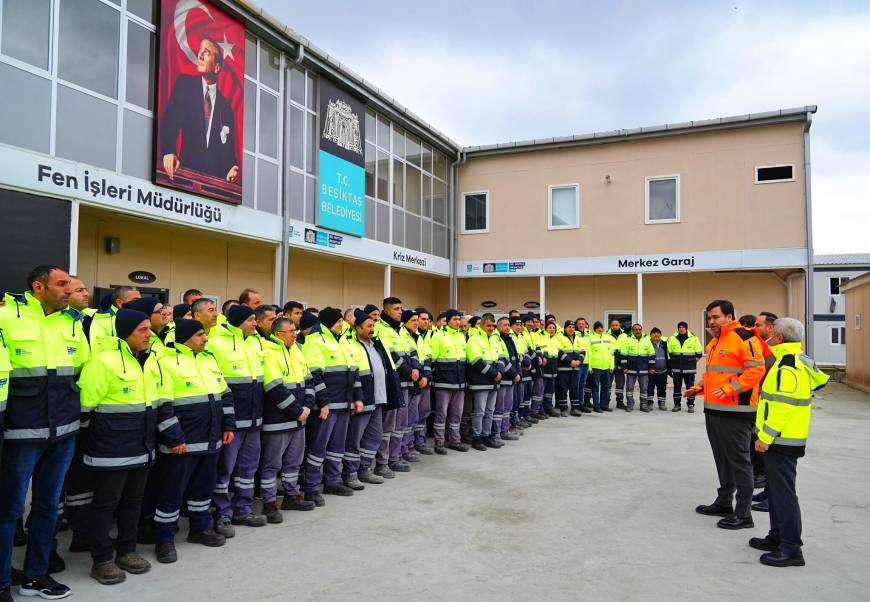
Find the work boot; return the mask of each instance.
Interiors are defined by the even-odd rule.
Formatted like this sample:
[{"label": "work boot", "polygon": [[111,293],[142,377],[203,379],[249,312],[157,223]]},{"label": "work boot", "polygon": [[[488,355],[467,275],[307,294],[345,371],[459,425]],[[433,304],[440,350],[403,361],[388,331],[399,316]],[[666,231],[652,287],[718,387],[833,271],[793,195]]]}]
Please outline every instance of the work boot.
[{"label": "work boot", "polygon": [[235,536],[235,530],[229,517],[218,516],[215,520],[214,530],[228,539]]},{"label": "work boot", "polygon": [[469,445],[461,442],[451,442],[446,444],[446,447],[455,451],[462,452],[468,452],[470,448]]},{"label": "work boot", "polygon": [[466,433],[467,434],[462,434],[460,435],[460,439],[462,443],[469,444],[473,441],[471,435]]},{"label": "work boot", "polygon": [[231,520],[233,525],[239,525],[251,527],[261,527],[267,525],[267,518],[263,515],[258,515],[251,512],[243,515],[234,515]]},{"label": "work boot", "polygon": [[585,401],[583,405],[583,409],[588,411],[583,413],[588,413],[592,411],[593,410],[593,406],[591,402],[589,401]]},{"label": "work boot", "polygon": [[166,564],[170,564],[177,561],[177,552],[173,543],[167,542],[155,544],[155,552],[156,558],[159,563]]},{"label": "work boot", "polygon": [[626,408],[624,401],[617,401],[616,404],[616,409],[621,409],[625,410]]},{"label": "work boot", "polygon": [[506,444],[502,439],[500,433],[497,433],[489,437],[496,446],[498,448],[504,447]]},{"label": "work boot", "polygon": [[374,470],[374,474],[381,477],[385,479],[391,479],[395,478],[395,474],[393,472],[387,464],[377,464]]},{"label": "work boot", "polygon": [[142,574],[148,572],[151,568],[151,564],[139,554],[135,552],[129,553],[116,557],[115,563],[118,568],[131,574]]},{"label": "work boot", "polygon": [[613,412],[613,408],[611,408],[608,404],[607,406],[605,406],[601,409],[605,412]]},{"label": "work boot", "polygon": [[306,491],[304,495],[306,501],[309,501],[314,503],[316,507],[322,507],[326,505],[325,500],[319,491],[320,490],[314,490],[310,491]]},{"label": "work boot", "polygon": [[365,487],[358,477],[350,478],[344,481],[344,485],[354,491],[360,491],[365,489]]},{"label": "work boot", "polygon": [[187,538],[187,542],[190,543],[200,544],[209,547],[222,547],[226,542],[226,537],[217,532],[213,529],[209,529],[205,531],[196,533],[192,532],[189,532]]},{"label": "work boot", "polygon": [[424,444],[415,444],[415,450],[419,453],[423,455],[433,455],[434,451],[431,447],[428,447]]},{"label": "work boot", "polygon": [[323,493],[326,494],[335,495],[345,497],[349,497],[353,495],[353,489],[350,488],[341,483],[325,483],[323,489]]},{"label": "work boot", "polygon": [[632,404],[624,406],[624,408],[626,412],[632,412],[634,408]]},{"label": "work boot", "polygon": [[563,417],[567,417],[569,416],[569,412],[567,408],[562,408],[560,412],[560,416]]},{"label": "work boot", "polygon": [[438,455],[447,455],[446,447],[444,442],[437,442],[436,440],[434,448],[434,453]]},{"label": "work boot", "polygon": [[281,508],[282,510],[313,511],[317,505],[312,501],[306,500],[303,495],[289,496],[285,495],[282,501]]},{"label": "work boot", "polygon": [[510,432],[510,431],[501,435],[501,439],[504,441],[515,441],[519,440],[520,436],[520,434],[515,432]]},{"label": "work boot", "polygon": [[548,418],[556,418],[561,417],[561,413],[554,408],[554,409],[549,410],[547,413]]},{"label": "work boot", "polygon": [[674,412],[679,412],[681,411],[681,407],[679,404],[675,404],[671,411]]},{"label": "work boot", "polygon": [[486,451],[487,447],[484,443],[479,437],[473,438],[471,448],[480,451]]},{"label": "work boot", "polygon": [[[118,567],[114,560],[111,560],[102,562],[94,563],[89,575],[103,585],[112,585],[123,582],[126,578],[126,574]],[[21,594],[28,595],[23,592],[24,586],[22,586]],[[41,596],[41,594],[36,594]]]},{"label": "work boot", "polygon": [[358,472],[358,480],[363,483],[374,484],[381,484],[384,482],[384,478],[380,476],[373,474],[370,470],[365,472]]},{"label": "work boot", "polygon": [[695,410],[693,405],[689,405],[687,409],[687,412],[690,413],[694,413]]},{"label": "work boot", "polygon": [[759,559],[761,563],[770,566],[778,567],[801,566],[805,566],[805,561],[802,555],[793,556],[789,556],[777,550],[778,551],[770,552],[761,555]]},{"label": "work boot", "polygon": [[411,450],[403,454],[402,457],[405,461],[410,462],[420,462],[422,458],[420,453],[415,450]]},{"label": "work boot", "polygon": [[652,409],[651,404],[642,404],[639,409],[643,412],[648,413],[652,411]]},{"label": "work boot", "polygon": [[570,415],[576,417],[582,417],[583,411],[577,408],[574,408],[570,411]]},{"label": "work boot", "polygon": [[273,501],[265,504],[264,503],[263,510],[267,523],[272,524],[279,524],[283,522],[283,516],[278,506],[277,501]]},{"label": "work boot", "polygon": [[763,551],[770,552],[778,551],[779,547],[779,543],[772,540],[767,537],[761,538],[752,537],[748,542],[750,547]]},{"label": "work boot", "polygon": [[592,413],[593,411],[592,406],[588,404],[584,404],[579,410],[583,413]]},{"label": "work boot", "polygon": [[659,410],[661,411],[665,411],[667,410],[665,402],[659,402],[658,405]]},{"label": "work boot", "polygon": [[490,437],[486,437],[482,438],[482,442],[485,447],[497,449],[501,447],[495,440],[491,435]]},{"label": "work boot", "polygon": [[533,415],[530,415],[525,418],[525,420],[533,425],[538,424],[540,421],[538,417]]},{"label": "work boot", "polygon": [[396,461],[390,461],[388,464],[389,468],[394,472],[401,472],[405,473],[411,471],[411,467],[409,463],[403,460],[398,460]]},{"label": "work boot", "polygon": [[600,413],[598,414],[604,413],[605,410],[596,407],[592,410],[596,413]]}]

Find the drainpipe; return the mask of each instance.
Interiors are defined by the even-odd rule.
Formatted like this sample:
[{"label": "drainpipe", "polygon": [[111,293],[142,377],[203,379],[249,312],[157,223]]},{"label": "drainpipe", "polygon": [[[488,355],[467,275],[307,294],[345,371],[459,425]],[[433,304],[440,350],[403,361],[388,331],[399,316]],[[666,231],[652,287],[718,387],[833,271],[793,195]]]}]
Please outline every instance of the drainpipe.
[{"label": "drainpipe", "polygon": [[[282,184],[282,236],[279,251],[280,257],[277,263],[280,271],[276,285],[281,288],[275,298],[283,305],[287,300],[289,281],[289,242],[288,238],[289,228],[289,213],[286,202],[289,186],[286,166],[281,172]],[[296,57],[292,59],[291,65],[300,65],[305,57],[304,46],[298,44]],[[282,108],[285,133],[288,123],[288,105],[285,101]],[[289,138],[286,134],[283,138],[285,147],[284,157],[288,157],[287,146]]]},{"label": "drainpipe", "polygon": [[806,115],[806,121],[803,132],[804,152],[805,202],[806,220],[807,248],[807,268],[805,282],[805,307],[806,339],[806,353],[812,358],[814,354],[814,328],[813,324],[814,306],[814,262],[812,216],[811,176],[810,129],[812,122],[812,113],[808,111]]},{"label": "drainpipe", "polygon": [[456,208],[458,203],[459,173],[459,167],[466,162],[467,157],[464,151],[457,150],[456,159],[451,165],[451,201],[449,209],[449,220],[452,231],[449,250],[450,258],[450,306],[455,309],[458,304],[458,292],[457,269],[458,264],[456,256],[456,250],[458,239]]}]

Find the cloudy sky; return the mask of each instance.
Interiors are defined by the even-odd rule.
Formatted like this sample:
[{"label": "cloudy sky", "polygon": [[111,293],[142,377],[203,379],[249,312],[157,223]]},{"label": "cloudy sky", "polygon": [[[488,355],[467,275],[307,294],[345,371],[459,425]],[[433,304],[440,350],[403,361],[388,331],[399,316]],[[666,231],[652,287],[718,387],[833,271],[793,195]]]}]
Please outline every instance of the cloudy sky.
[{"label": "cloudy sky", "polygon": [[[819,107],[812,126],[812,174],[816,252],[870,252],[870,26],[870,2],[853,2],[620,2],[445,0],[287,2],[283,0],[257,0],[262,7],[462,144],[480,144],[685,121],[815,104]],[[752,225],[770,228],[760,207]]]}]

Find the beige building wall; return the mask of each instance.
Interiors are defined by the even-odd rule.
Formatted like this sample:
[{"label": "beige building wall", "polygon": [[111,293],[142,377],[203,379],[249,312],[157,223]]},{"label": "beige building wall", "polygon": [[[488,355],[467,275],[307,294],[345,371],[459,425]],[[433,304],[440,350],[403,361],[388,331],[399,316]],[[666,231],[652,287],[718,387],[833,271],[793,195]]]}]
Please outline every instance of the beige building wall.
[{"label": "beige building wall", "polygon": [[353,305],[364,305],[371,302],[380,305],[384,290],[384,267],[375,264],[292,248],[289,252],[289,264],[287,297],[321,309],[327,305],[344,309]]},{"label": "beige building wall", "polygon": [[[529,301],[539,302],[539,278],[512,277],[508,278],[487,278],[466,278],[458,279],[458,309],[472,315],[495,310],[505,313],[512,309],[524,311],[523,304]],[[497,304],[496,308],[484,308],[481,304],[486,301],[493,301]]]},{"label": "beige building wall", "polygon": [[[489,190],[489,234],[459,234],[458,260],[574,257],[769,248],[804,248],[806,244],[803,161],[803,123],[789,123],[550,150],[538,150],[506,155],[472,156],[461,167],[457,215],[461,217],[461,197],[464,192]],[[645,225],[645,177],[680,174],[680,223]],[[548,185],[580,184],[580,229],[548,231]],[[755,166],[794,164],[795,182],[755,184]],[[761,208],[778,228],[763,230],[747,225],[747,219]]]},{"label": "beige building wall", "polygon": [[605,311],[637,311],[636,275],[612,275],[610,276],[571,276],[546,278],[546,313],[555,315],[560,326],[565,320],[585,317],[591,326],[596,320],[604,321]]},{"label": "beige building wall", "polygon": [[[846,289],[846,383],[865,392],[870,393],[870,326],[868,322],[870,318],[870,276],[863,276],[854,288]],[[856,329],[856,323],[860,323],[860,330]]]},{"label": "beige building wall", "polygon": [[449,278],[436,276],[412,271],[393,268],[391,279],[391,295],[401,299],[403,307],[412,308],[422,306],[436,314],[449,306]]},{"label": "beige building wall", "polygon": [[[168,288],[171,303],[180,303],[183,292],[190,288],[197,288],[206,294],[219,297],[221,302],[231,297],[235,299],[246,286],[260,291],[268,301],[274,290],[274,263],[276,246],[241,238],[217,234],[188,227],[178,227],[89,208],[83,206],[80,211],[78,249],[78,274],[89,287],[133,284],[127,277],[132,271],[143,270],[156,274],[157,280],[146,287]],[[111,255],[105,252],[105,240],[110,237],[120,238],[120,253]]]}]

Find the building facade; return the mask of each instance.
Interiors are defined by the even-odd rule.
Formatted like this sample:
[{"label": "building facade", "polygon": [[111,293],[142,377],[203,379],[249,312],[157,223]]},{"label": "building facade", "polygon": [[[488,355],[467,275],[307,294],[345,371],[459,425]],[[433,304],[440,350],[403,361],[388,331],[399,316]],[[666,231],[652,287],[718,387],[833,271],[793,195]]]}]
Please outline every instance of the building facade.
[{"label": "building facade", "polygon": [[[66,266],[99,293],[115,285],[134,284],[175,304],[187,288],[197,288],[220,302],[251,286],[277,302],[295,299],[312,306],[364,304],[390,294],[437,311],[453,305],[468,313],[528,308],[570,319],[639,321],[671,333],[680,319],[703,333],[703,308],[711,298],[729,296],[741,312],[813,315],[810,203],[809,132],[813,107],[563,138],[463,148],[388,95],[252,3],[237,0],[0,0],[0,124],[0,207],[4,216],[0,246],[5,261],[0,290],[19,291],[31,266],[48,262]],[[195,62],[197,50],[184,33],[219,10],[245,29],[236,44],[216,37],[224,62],[245,55],[238,83],[244,133],[239,142],[240,187],[211,179],[206,183],[239,191],[239,205],[218,200],[202,186],[182,191],[170,186],[156,151],[167,42]],[[337,144],[360,152],[357,209],[340,208],[356,178],[331,168],[336,157],[323,154]],[[765,232],[756,228],[753,214],[761,209],[778,227]]]},{"label": "building facade", "polygon": [[843,288],[846,283],[865,273],[870,272],[870,254],[834,254],[830,255],[816,255],[814,261],[815,279],[813,292],[815,309],[813,317],[816,344],[814,358],[820,365],[843,366],[847,365],[847,343],[846,297]]},{"label": "building facade", "polygon": [[846,383],[860,390],[870,393],[870,332],[865,324],[870,313],[870,274],[864,273],[843,284],[842,289],[845,299],[846,376]]}]

